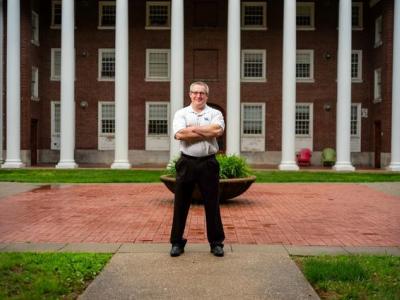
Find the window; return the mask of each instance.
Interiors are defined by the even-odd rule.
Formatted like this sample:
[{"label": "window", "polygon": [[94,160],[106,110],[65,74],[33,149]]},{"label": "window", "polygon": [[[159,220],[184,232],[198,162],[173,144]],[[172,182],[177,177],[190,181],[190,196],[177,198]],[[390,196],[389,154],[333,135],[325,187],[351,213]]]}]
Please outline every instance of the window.
[{"label": "window", "polygon": [[296,21],[297,29],[300,30],[315,30],[314,19],[314,8],[315,4],[311,2],[298,2],[297,4]]},{"label": "window", "polygon": [[54,29],[59,29],[61,28],[62,14],[62,7],[61,0],[53,0],[52,3],[52,9],[51,24],[51,28]]},{"label": "window", "polygon": [[382,83],[381,72],[381,68],[379,68],[374,70],[374,103],[381,102],[382,100]]},{"label": "window", "polygon": [[361,2],[355,2],[353,3],[352,4],[352,26],[353,30],[363,30],[363,3]]},{"label": "window", "polygon": [[100,1],[99,4],[99,9],[98,14],[99,12],[98,28],[101,29],[114,29],[115,27],[116,13],[116,5],[115,1]]},{"label": "window", "polygon": [[152,101],[150,102],[146,102],[146,135],[145,146],[146,150],[153,150],[158,151],[165,150],[169,150],[170,143],[169,132],[169,117],[170,115],[169,102],[163,101]]},{"label": "window", "polygon": [[168,103],[162,102],[146,102],[146,120],[147,118],[146,127],[146,135],[151,136],[168,136],[168,128],[169,110]]},{"label": "window", "polygon": [[374,47],[376,48],[382,45],[382,16],[379,16],[375,21],[375,30]]},{"label": "window", "polygon": [[146,3],[146,29],[169,29],[170,27],[170,2],[157,2],[149,1],[147,2]]},{"label": "window", "polygon": [[266,22],[266,2],[243,2],[242,5],[241,28],[247,30],[263,30],[267,29]]},{"label": "window", "polygon": [[361,104],[351,104],[351,119],[350,132],[352,137],[356,136],[359,137],[360,135],[360,126],[361,118],[360,120],[361,112]]},{"label": "window", "polygon": [[99,67],[98,80],[101,81],[113,81],[115,77],[115,49],[99,49]]},{"label": "window", "polygon": [[39,71],[37,67],[32,67],[31,82],[31,100],[39,100],[39,91],[38,87],[39,77]]},{"label": "window", "polygon": [[115,132],[115,103],[113,102],[99,102],[99,135],[106,136],[114,136]]},{"label": "window", "polygon": [[242,103],[242,135],[246,136],[248,135],[253,136],[260,135],[264,135],[265,113],[265,105],[262,103]]},{"label": "window", "polygon": [[313,71],[314,65],[313,59],[314,57],[314,51],[312,50],[297,50],[296,55],[296,78],[298,82],[314,82],[314,69]]},{"label": "window", "polygon": [[295,132],[296,136],[310,136],[311,134],[311,124],[312,126],[311,117],[311,104],[299,103],[297,104],[296,105],[296,115],[295,128]]},{"label": "window", "polygon": [[59,48],[52,48],[51,51],[51,76],[50,80],[55,81],[59,81],[61,77],[61,49]]},{"label": "window", "polygon": [[257,81],[266,81],[266,50],[242,50],[241,77],[242,81],[250,81],[248,82]]},{"label": "window", "polygon": [[355,82],[362,82],[362,50],[353,50],[351,56],[351,73],[352,81]]},{"label": "window", "polygon": [[60,113],[60,102],[58,101],[51,101],[51,146],[50,148],[54,150],[59,150],[60,148],[60,120],[61,122]]},{"label": "window", "polygon": [[170,78],[170,49],[146,49],[146,81],[168,81]]},{"label": "window", "polygon": [[31,42],[36,45],[39,46],[39,16],[36,12],[32,11],[31,20]]}]

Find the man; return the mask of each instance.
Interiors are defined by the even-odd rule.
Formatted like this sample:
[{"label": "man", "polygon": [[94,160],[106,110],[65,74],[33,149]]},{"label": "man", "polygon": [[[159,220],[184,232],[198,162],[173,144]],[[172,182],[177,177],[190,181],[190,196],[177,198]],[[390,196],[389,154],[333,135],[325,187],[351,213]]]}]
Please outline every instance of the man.
[{"label": "man", "polygon": [[207,236],[211,251],[216,256],[224,256],[223,243],[225,237],[220,214],[218,190],[219,182],[219,164],[215,156],[218,151],[217,137],[223,134],[225,123],[221,112],[206,105],[208,99],[209,91],[208,85],[203,82],[195,82],[191,84],[189,94],[191,101],[190,105],[177,111],[174,117],[173,124],[174,138],[180,141],[180,146],[181,156],[176,163],[176,185],[174,205],[174,214],[170,241],[172,245],[170,255],[174,257],[182,254],[187,240],[183,238],[186,221],[191,201],[191,197],[195,184],[197,183],[204,201],[207,229]]}]

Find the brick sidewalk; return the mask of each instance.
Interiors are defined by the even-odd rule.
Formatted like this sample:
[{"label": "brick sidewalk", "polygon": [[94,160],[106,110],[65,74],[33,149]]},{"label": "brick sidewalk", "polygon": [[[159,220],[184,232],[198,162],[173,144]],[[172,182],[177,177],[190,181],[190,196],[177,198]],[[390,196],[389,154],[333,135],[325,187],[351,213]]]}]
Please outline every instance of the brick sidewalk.
[{"label": "brick sidewalk", "polygon": [[[221,207],[227,243],[341,246],[400,246],[400,198],[379,192],[367,186],[356,184],[254,184],[248,192]],[[168,242],[172,218],[173,195],[161,184],[112,184],[94,185],[66,185],[55,188],[43,188],[2,199],[0,203],[0,243],[30,242],[35,243],[61,242],[66,243],[86,243],[90,242],[105,243],[158,243]],[[191,243],[206,243],[203,206],[193,205],[190,211],[186,235]]]}]

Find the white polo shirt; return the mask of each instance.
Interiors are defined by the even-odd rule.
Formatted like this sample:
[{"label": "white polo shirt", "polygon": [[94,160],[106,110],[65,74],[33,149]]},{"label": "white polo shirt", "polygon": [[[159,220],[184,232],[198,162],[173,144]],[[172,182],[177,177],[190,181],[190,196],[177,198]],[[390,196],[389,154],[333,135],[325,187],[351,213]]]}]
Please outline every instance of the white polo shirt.
[{"label": "white polo shirt", "polygon": [[[175,114],[173,122],[173,131],[174,137],[179,130],[192,126],[202,126],[204,125],[219,124],[224,131],[225,126],[224,119],[222,113],[218,110],[210,107],[206,105],[203,111],[199,112],[195,112],[190,105],[177,111]],[[211,138],[206,140],[195,142],[188,142],[180,140],[180,151],[188,155],[197,157],[201,157],[209,155],[216,154],[219,149],[218,144],[216,138]]]}]

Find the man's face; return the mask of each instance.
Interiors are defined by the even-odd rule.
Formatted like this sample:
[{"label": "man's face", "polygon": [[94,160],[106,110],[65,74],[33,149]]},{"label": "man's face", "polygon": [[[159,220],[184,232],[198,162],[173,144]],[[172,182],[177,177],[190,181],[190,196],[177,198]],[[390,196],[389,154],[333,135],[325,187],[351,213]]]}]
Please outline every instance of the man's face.
[{"label": "man's face", "polygon": [[194,85],[191,90],[190,93],[191,104],[194,109],[196,110],[200,110],[204,109],[208,99],[208,95],[207,95],[205,87],[204,87],[201,85]]}]

